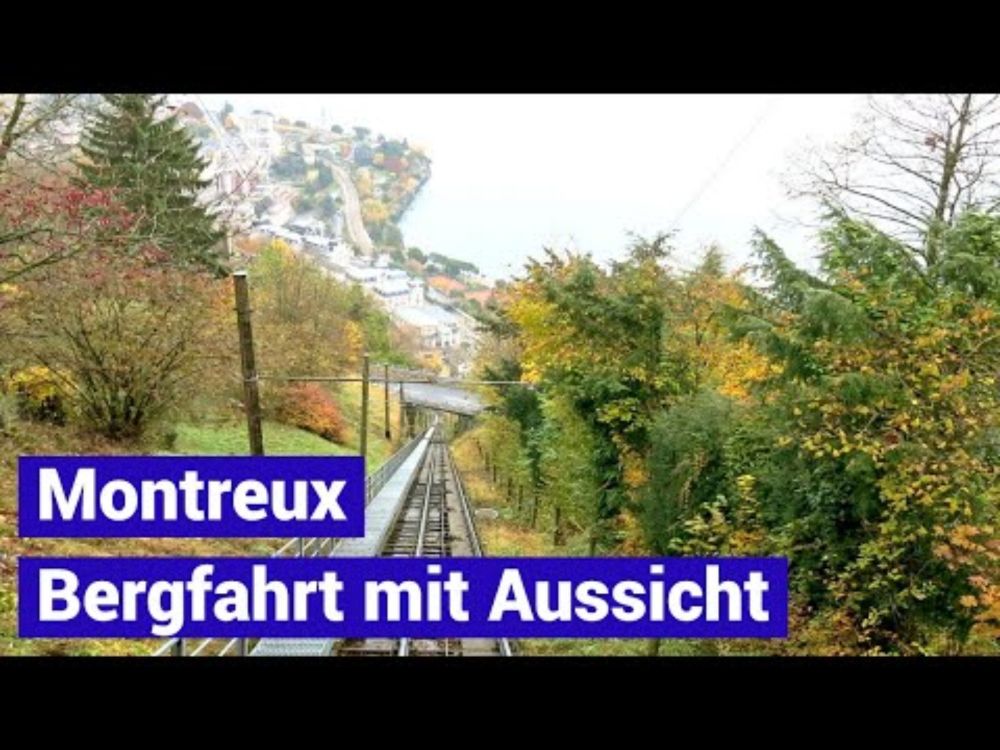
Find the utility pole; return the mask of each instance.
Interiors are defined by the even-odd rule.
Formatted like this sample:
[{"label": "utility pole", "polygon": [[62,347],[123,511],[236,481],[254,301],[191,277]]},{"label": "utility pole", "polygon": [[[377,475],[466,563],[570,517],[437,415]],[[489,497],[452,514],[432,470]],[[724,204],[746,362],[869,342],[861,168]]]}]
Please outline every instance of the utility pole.
[{"label": "utility pole", "polygon": [[241,359],[241,365],[244,389],[244,405],[247,421],[250,450],[251,455],[264,455],[261,420],[261,413],[250,316],[249,296],[246,271],[238,271],[233,274]]},{"label": "utility pole", "polygon": [[362,397],[360,435],[360,454],[367,462],[367,447],[369,408],[369,353],[363,354],[362,375]]},{"label": "utility pole", "polygon": [[401,442],[408,437],[408,433],[406,421],[406,416],[404,396],[404,383],[400,379],[399,386],[400,431],[400,440]]},{"label": "utility pole", "polygon": [[390,395],[389,372],[389,368],[388,364],[384,364],[384,435],[387,441],[391,441],[390,408]]}]

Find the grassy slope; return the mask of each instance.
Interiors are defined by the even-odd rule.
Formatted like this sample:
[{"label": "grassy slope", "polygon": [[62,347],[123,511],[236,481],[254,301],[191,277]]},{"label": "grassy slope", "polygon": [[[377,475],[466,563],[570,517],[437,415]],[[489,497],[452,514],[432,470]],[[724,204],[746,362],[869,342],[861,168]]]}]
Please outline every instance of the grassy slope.
[{"label": "grassy slope", "polygon": [[[184,423],[177,426],[177,439],[174,452],[192,455],[246,455],[248,446],[247,429],[245,423],[195,424]],[[345,455],[353,453],[355,449],[337,445],[315,435],[293,427],[271,422],[264,422],[263,429],[265,454],[280,455]]]},{"label": "grassy slope", "polygon": [[[385,420],[384,415],[384,390],[380,384],[371,384],[369,392],[369,458],[368,462],[369,470],[376,468],[389,458],[392,452],[389,442],[384,439]],[[341,383],[335,393],[347,426],[346,444],[356,449],[359,445],[359,438],[362,388],[360,383]],[[398,445],[400,411],[396,393],[390,388],[390,425],[392,432],[394,445]]]},{"label": "grassy slope", "polygon": [[[18,539],[16,535],[16,456],[22,454],[117,454],[159,452],[144,446],[125,446],[109,443],[74,429],[23,423],[17,425],[13,435],[0,436],[0,656],[12,654],[145,654],[158,641],[114,640],[22,640],[16,637],[16,558],[21,555],[94,556],[268,555],[277,545],[277,540],[257,539]],[[357,429],[360,404],[360,387],[339,395],[349,428],[347,446],[340,446],[298,429],[266,421],[263,430],[266,453],[274,455],[342,455],[356,453],[358,441]],[[177,424],[177,440],[171,452],[192,455],[246,455],[247,436],[245,423],[226,422],[206,424]],[[383,436],[383,406],[380,389],[372,387],[372,422],[369,434],[369,467],[377,467],[391,454],[392,448]],[[398,419],[398,405],[393,404],[394,430]]]},{"label": "grassy slope", "polygon": [[[453,451],[470,499],[475,506],[498,510],[499,517],[492,521],[477,519],[485,554],[496,556],[586,556],[587,542],[583,537],[567,539],[565,546],[553,547],[551,529],[544,528],[544,517],[549,514],[539,514],[538,529],[531,529],[525,521],[528,511],[522,512],[520,520],[515,507],[507,503],[503,481],[493,485],[475,446],[476,430],[459,437],[453,445]],[[649,641],[645,639],[523,639],[519,643],[522,654],[533,655],[641,656],[648,653]],[[662,655],[690,655],[698,653],[699,645],[692,641],[664,640],[659,648]]]}]

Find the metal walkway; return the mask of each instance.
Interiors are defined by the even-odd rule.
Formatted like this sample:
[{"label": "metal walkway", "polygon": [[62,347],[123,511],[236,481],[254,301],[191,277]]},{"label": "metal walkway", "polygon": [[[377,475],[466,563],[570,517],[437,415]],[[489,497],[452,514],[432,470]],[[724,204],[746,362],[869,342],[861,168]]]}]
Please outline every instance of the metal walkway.
[{"label": "metal walkway", "polygon": [[[365,536],[343,540],[333,548],[330,557],[369,557],[378,555],[417,476],[429,446],[433,428],[427,431],[413,450],[394,471],[368,505],[365,512]],[[250,652],[249,656],[327,656],[331,654],[338,639],[262,638]]]},{"label": "metal walkway", "polygon": [[[271,557],[370,556],[377,555],[380,547],[393,524],[394,519],[416,477],[429,445],[433,429],[428,429],[425,433],[411,440],[385,463],[366,478],[366,537],[351,539],[323,538],[292,538],[275,552]],[[173,655],[177,656],[276,655],[322,655],[329,652],[334,642],[324,639],[260,639],[251,649],[254,639],[242,638],[221,639],[206,638],[196,642],[174,637],[169,639],[153,652],[154,656]]]}]

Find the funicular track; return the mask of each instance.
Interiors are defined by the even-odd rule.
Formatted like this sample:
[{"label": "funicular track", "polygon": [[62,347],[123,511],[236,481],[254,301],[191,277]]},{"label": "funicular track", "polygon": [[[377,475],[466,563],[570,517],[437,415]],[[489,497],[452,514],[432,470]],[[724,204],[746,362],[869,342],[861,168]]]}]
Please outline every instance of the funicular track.
[{"label": "funicular track", "polygon": [[[366,514],[368,529],[364,538],[333,539],[329,538],[291,539],[274,553],[273,557],[315,557],[416,556],[432,558],[459,556],[482,556],[482,550],[462,481],[443,436],[443,431],[436,418],[431,429],[415,437],[366,479]],[[434,656],[513,655],[508,639],[357,639],[209,638],[189,640],[174,637],[163,642],[153,653],[158,656],[367,656]]]},{"label": "funicular track", "polygon": [[[380,552],[382,557],[425,557],[480,556],[482,551],[465,491],[440,427],[436,426],[425,458]],[[333,653],[337,656],[511,656],[510,645],[506,639],[403,639],[349,639],[339,642]]]}]

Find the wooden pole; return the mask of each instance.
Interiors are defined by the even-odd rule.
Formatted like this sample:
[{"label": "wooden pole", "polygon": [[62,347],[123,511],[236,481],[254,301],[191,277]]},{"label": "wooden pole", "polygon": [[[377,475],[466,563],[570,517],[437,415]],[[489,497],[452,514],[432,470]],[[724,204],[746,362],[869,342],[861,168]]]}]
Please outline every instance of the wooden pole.
[{"label": "wooden pole", "polygon": [[389,372],[389,367],[386,363],[384,366],[384,435],[387,441],[391,441],[392,438],[390,420],[390,395]]},{"label": "wooden pole", "polygon": [[244,386],[244,407],[247,419],[250,455],[264,455],[262,432],[260,403],[252,334],[251,313],[246,271],[238,271],[233,274],[243,382]]},{"label": "wooden pole", "polygon": [[407,416],[405,404],[404,384],[401,380],[399,383],[399,392],[400,428],[400,437],[401,441],[407,437],[409,437],[409,432],[407,422]]},{"label": "wooden pole", "polygon": [[360,455],[367,461],[367,449],[369,406],[369,354],[363,354],[362,375],[362,395],[360,435]]}]

